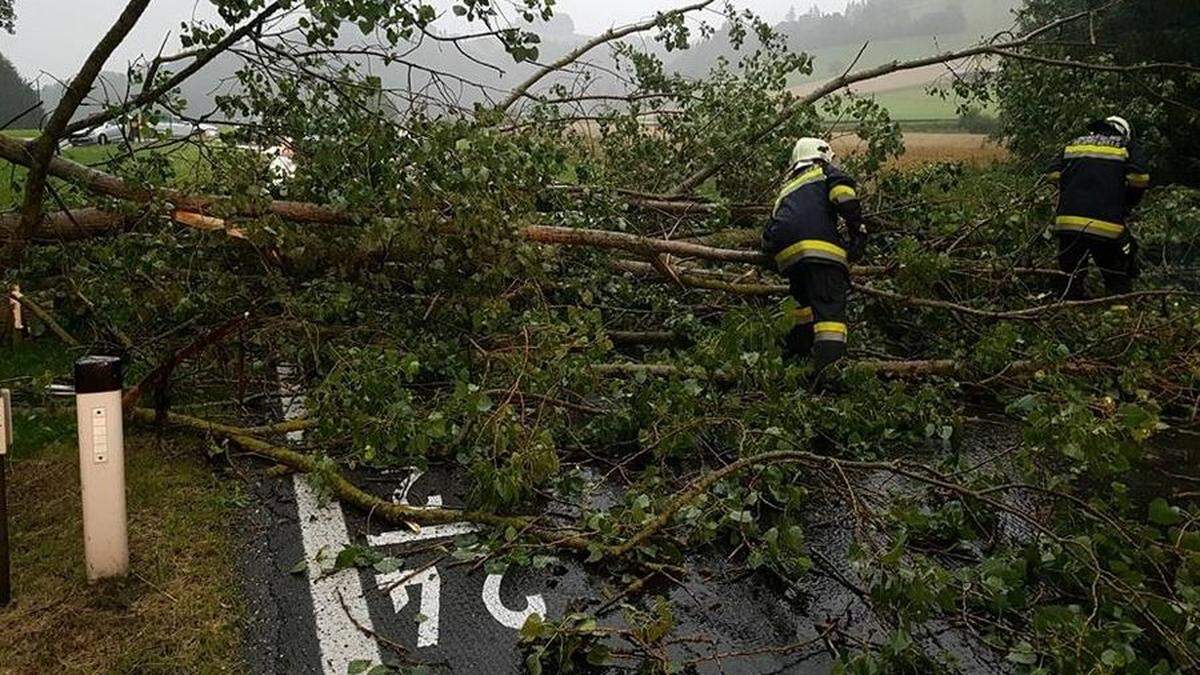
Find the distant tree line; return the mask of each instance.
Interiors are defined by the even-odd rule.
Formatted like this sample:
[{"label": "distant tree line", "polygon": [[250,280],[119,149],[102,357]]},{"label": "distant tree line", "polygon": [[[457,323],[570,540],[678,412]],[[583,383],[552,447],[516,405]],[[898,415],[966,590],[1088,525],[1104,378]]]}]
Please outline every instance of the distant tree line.
[{"label": "distant tree line", "polygon": [[795,46],[808,50],[860,42],[866,39],[882,40],[918,36],[943,35],[965,31],[969,25],[961,2],[954,0],[938,0],[919,2],[912,0],[852,0],[843,13],[824,13],[814,6],[808,13],[796,16],[794,20],[780,25],[779,29],[787,34]]},{"label": "distant tree line", "polygon": [[0,54],[0,125],[7,124],[9,129],[22,128],[38,128],[42,115],[42,108],[39,104],[40,96],[31,83],[22,78],[10,61]]}]

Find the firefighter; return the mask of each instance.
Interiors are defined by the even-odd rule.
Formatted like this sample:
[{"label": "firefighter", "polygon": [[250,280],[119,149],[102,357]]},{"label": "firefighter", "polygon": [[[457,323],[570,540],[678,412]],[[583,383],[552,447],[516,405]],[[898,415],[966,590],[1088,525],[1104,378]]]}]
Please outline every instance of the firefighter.
[{"label": "firefighter", "polygon": [[[789,281],[791,294],[796,299],[795,324],[784,340],[785,356],[791,359],[805,358],[811,353],[818,375],[844,355],[848,335],[846,311],[850,285],[849,264],[860,259],[867,243],[867,232],[855,181],[833,165],[834,155],[828,141],[816,138],[800,138],[795,145],[788,177],[776,201],[771,219],[763,234],[763,249]],[[839,215],[846,223],[847,237],[843,239],[838,230]]]},{"label": "firefighter", "polygon": [[1139,273],[1137,242],[1127,226],[1131,213],[1141,200],[1150,183],[1148,168],[1133,138],[1133,127],[1122,117],[1113,116],[1090,124],[1085,135],[1073,140],[1050,169],[1048,178],[1059,185],[1060,191],[1055,227],[1059,242],[1058,264],[1061,270],[1068,275],[1063,285],[1063,297],[1077,300],[1085,296],[1085,283],[1089,258],[1099,267],[1109,294],[1129,293]]}]

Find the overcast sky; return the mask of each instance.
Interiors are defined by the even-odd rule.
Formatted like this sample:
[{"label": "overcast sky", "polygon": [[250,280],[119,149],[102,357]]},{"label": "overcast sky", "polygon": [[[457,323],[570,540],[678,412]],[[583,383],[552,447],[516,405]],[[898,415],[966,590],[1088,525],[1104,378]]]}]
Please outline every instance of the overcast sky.
[{"label": "overcast sky", "polygon": [[[73,75],[85,57],[126,4],[125,0],[16,0],[17,32],[11,36],[0,32],[0,51],[12,61],[22,75],[33,80],[44,72],[63,78]],[[153,0],[138,26],[108,63],[108,69],[123,70],[126,63],[141,53],[156,54],[167,33],[177,35],[180,22],[196,17],[213,17],[208,0]],[[685,0],[556,0],[557,11],[570,14],[579,33],[596,34],[614,24],[623,24],[652,14],[656,11],[687,4]],[[801,12],[814,4],[824,9],[842,9],[847,0],[738,0],[739,5],[750,8],[773,20],[780,20],[793,5]],[[173,40],[168,46],[168,52],[176,44]]]}]

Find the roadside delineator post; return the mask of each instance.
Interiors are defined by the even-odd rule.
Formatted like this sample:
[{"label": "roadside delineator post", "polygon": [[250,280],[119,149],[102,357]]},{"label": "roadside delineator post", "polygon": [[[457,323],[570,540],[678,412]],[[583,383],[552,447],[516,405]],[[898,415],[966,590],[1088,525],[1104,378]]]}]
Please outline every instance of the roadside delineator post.
[{"label": "roadside delineator post", "polygon": [[10,553],[7,504],[7,453],[12,444],[12,429],[11,396],[9,390],[3,388],[0,392],[0,608],[7,606],[11,601]]},{"label": "roadside delineator post", "polygon": [[88,356],[75,362],[75,380],[86,571],[89,581],[128,575],[129,563],[123,438],[122,391],[122,371],[120,358],[105,356]]}]

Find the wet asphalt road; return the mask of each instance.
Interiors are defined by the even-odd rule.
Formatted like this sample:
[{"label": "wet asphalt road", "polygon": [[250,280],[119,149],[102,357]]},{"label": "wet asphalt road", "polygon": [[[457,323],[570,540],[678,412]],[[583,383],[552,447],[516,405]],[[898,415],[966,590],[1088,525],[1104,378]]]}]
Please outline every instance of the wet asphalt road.
[{"label": "wet asphalt road", "polygon": [[[354,544],[369,545],[374,537],[380,551],[402,560],[402,569],[387,577],[369,569],[342,573],[357,575],[362,589],[360,598],[338,598],[347,603],[332,614],[344,618],[349,604],[362,603],[370,625],[350,625],[378,647],[378,658],[386,663],[435,665],[437,673],[523,673],[516,629],[529,609],[540,609],[530,596],[540,600],[552,620],[570,611],[594,611],[620,588],[574,559],[564,559],[543,569],[510,568],[499,581],[498,607],[484,600],[488,572],[431,549],[449,539],[379,545],[387,529],[355,512],[345,512],[343,521]],[[669,595],[678,622],[674,635],[691,640],[674,648],[670,656],[678,662],[695,661],[700,673],[829,673],[833,661],[821,635],[828,626],[837,625],[858,639],[878,642],[888,639],[885,626],[860,596],[861,588],[844,555],[853,532],[848,519],[834,517],[814,526],[808,534],[819,564],[801,582],[802,591],[789,598],[782,583],[737,569],[726,569],[721,559],[689,561],[697,573],[683,583],[658,585],[636,601],[646,605],[655,592]],[[253,509],[247,517],[243,567],[250,618],[246,655],[255,673],[345,673],[322,650],[337,650],[318,629],[310,577],[292,572],[305,555],[295,487],[289,478],[262,478],[250,481]],[[1004,672],[1002,664],[951,626],[931,625],[918,639],[929,653],[952,652],[964,672]],[[461,482],[448,472],[434,470],[409,487],[409,503],[422,506],[435,494],[449,507],[461,505]],[[405,485],[405,475],[359,474],[354,480],[381,496],[399,496]],[[397,580],[424,581],[407,585],[399,595],[395,589]],[[618,611],[601,621],[622,626]],[[436,585],[436,601],[426,597]],[[805,642],[803,649],[784,649]]]}]

